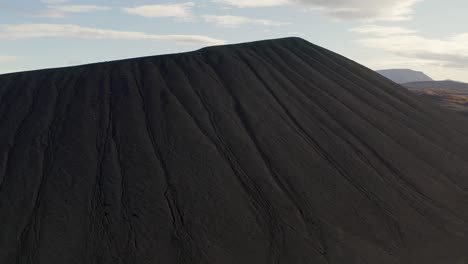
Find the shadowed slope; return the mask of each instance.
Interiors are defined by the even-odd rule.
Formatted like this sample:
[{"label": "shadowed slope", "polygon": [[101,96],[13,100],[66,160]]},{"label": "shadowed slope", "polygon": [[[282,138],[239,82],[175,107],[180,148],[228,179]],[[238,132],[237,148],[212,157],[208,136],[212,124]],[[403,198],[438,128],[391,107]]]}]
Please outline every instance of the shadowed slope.
[{"label": "shadowed slope", "polygon": [[208,48],[189,53],[143,58],[75,67],[4,75],[0,79],[0,263],[462,263],[467,260],[464,246],[468,228],[467,191],[468,185],[468,123],[461,123],[462,118],[421,102],[418,97],[375,73],[344,58],[300,39],[290,38],[277,40]]}]

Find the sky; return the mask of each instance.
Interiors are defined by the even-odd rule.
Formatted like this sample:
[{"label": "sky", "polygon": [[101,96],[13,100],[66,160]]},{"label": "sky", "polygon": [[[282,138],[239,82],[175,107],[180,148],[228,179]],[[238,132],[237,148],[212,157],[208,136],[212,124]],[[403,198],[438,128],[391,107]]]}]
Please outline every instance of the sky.
[{"label": "sky", "polygon": [[449,79],[468,82],[468,15],[468,0],[441,1],[437,0],[203,0],[199,1],[141,0],[0,0],[0,74],[19,71],[68,66],[120,59],[188,51],[207,46],[236,43],[293,36],[297,36],[345,56],[372,69],[405,68],[422,71],[435,79]]}]

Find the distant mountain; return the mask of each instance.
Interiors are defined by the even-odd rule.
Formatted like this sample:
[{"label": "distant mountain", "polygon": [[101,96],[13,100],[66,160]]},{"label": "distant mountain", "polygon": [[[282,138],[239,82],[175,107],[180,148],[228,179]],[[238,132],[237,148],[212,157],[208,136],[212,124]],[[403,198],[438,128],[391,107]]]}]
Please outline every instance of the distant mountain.
[{"label": "distant mountain", "polygon": [[412,82],[417,82],[432,81],[434,80],[422,72],[408,69],[387,69],[385,70],[378,70],[377,72],[387,78],[395,82],[400,84]]},{"label": "distant mountain", "polygon": [[402,84],[410,90],[422,96],[427,98],[436,103],[444,107],[458,112],[463,114],[468,115],[468,83],[457,82],[455,81],[445,80],[447,81],[439,81],[417,82],[408,83]]}]

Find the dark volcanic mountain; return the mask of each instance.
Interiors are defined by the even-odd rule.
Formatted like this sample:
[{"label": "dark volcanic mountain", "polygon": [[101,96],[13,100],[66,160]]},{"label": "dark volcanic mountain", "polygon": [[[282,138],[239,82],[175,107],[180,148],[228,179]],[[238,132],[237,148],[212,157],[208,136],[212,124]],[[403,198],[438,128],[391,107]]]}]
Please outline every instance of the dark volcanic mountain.
[{"label": "dark volcanic mountain", "polygon": [[207,48],[189,53],[135,59],[82,66],[11,74],[0,76],[0,263],[315,263],[466,263],[468,255],[466,251],[468,228],[468,122],[460,116],[425,103],[419,97],[372,71],[336,54],[297,38]]},{"label": "dark volcanic mountain", "polygon": [[395,82],[400,84],[412,82],[419,82],[432,81],[432,79],[428,76],[422,72],[408,69],[388,69],[386,70],[378,70],[377,72],[387,78]]},{"label": "dark volcanic mountain", "polygon": [[451,81],[432,81],[430,82],[421,82],[407,83],[403,85],[408,88],[408,89],[432,101],[441,106],[458,112],[465,115],[468,115],[468,84],[466,83]]}]

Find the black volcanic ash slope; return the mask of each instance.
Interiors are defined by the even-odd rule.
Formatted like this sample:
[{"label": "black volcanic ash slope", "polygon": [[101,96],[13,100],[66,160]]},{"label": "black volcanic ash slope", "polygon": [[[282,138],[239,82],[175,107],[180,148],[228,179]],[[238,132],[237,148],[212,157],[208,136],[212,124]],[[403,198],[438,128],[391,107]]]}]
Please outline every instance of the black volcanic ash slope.
[{"label": "black volcanic ash slope", "polygon": [[468,228],[468,123],[461,117],[425,104],[415,95],[356,63],[300,39],[291,38],[209,48],[190,53],[143,58],[75,67],[0,75],[0,263],[354,263],[465,263]]}]

